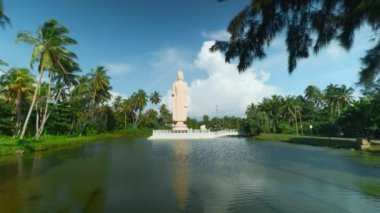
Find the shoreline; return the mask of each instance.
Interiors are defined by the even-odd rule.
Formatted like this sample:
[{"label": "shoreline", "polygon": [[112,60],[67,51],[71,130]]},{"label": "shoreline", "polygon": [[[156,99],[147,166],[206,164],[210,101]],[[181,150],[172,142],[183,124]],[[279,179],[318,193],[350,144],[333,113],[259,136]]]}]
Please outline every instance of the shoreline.
[{"label": "shoreline", "polygon": [[298,144],[310,145],[315,146],[328,147],[340,149],[353,149],[361,151],[375,153],[380,154],[380,145],[376,145],[372,142],[370,148],[362,149],[360,147],[360,143],[355,140],[357,139],[351,138],[341,138],[331,137],[309,136],[301,136],[281,134],[262,134],[257,136],[253,136],[254,139],[264,141],[271,140],[289,143]]},{"label": "shoreline", "polygon": [[102,140],[124,138],[147,137],[150,135],[152,130],[148,129],[126,129],[112,132],[108,132],[95,135],[77,136],[45,136],[41,138],[41,140],[37,141],[33,138],[28,138],[22,140],[4,136],[0,137],[0,157],[16,155],[16,150],[22,150],[26,153],[30,153],[58,149],[62,147],[66,147],[88,143],[95,142]]}]

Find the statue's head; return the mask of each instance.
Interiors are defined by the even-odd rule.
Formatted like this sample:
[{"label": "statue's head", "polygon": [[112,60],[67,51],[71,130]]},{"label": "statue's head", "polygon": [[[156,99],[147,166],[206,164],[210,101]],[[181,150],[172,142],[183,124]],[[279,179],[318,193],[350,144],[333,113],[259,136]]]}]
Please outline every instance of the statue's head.
[{"label": "statue's head", "polygon": [[177,73],[177,79],[179,80],[183,80],[184,79],[184,75],[182,71],[180,69]]}]

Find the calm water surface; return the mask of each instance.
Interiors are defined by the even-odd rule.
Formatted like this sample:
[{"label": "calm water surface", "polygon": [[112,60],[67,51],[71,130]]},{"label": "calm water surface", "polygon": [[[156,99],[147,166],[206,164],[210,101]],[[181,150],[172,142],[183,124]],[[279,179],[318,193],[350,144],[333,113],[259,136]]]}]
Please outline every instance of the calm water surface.
[{"label": "calm water surface", "polygon": [[261,142],[240,138],[225,138],[216,140],[198,141],[166,141],[152,142],[144,139],[108,141],[47,153],[40,153],[9,161],[0,161],[0,212],[156,212],[380,212],[380,157],[359,152],[273,142]]}]

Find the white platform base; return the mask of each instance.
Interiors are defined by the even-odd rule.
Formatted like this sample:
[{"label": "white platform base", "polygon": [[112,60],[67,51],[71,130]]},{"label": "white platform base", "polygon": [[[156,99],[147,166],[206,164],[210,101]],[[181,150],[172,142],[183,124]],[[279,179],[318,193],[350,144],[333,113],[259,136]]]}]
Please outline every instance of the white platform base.
[{"label": "white platform base", "polygon": [[235,136],[239,135],[238,131],[236,130],[222,130],[214,132],[207,130],[189,130],[185,131],[171,130],[153,130],[153,132],[152,136],[147,139],[152,140],[165,140],[170,139],[168,140],[183,139],[211,139],[220,137],[231,136]]}]

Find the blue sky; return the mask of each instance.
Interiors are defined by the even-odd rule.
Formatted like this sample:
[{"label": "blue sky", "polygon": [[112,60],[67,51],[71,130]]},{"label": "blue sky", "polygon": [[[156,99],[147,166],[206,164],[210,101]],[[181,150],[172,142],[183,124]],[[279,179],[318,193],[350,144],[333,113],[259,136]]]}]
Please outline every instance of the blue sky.
[{"label": "blue sky", "polygon": [[[220,54],[211,54],[207,50],[214,39],[226,38],[225,30],[231,18],[251,0],[236,0],[219,3],[215,0],[93,0],[4,0],[5,12],[11,18],[12,26],[0,31],[0,58],[14,67],[29,67],[29,63],[32,47],[14,43],[17,32],[24,30],[35,32],[38,26],[49,19],[54,18],[71,30],[69,34],[79,42],[71,48],[79,57],[79,62],[85,74],[98,65],[103,65],[107,67],[112,78],[113,92],[126,97],[141,87],[149,93],[157,89],[164,97],[168,93],[175,78],[175,72],[182,68],[191,91],[191,100],[190,115],[199,116],[206,113],[213,114],[216,104],[224,115],[242,115],[247,103],[260,101],[262,97],[277,93],[284,94],[301,94],[307,85],[313,84],[323,88],[330,83],[343,83],[353,87],[358,78],[359,59],[370,45],[369,41],[369,30],[364,27],[357,33],[353,49],[348,53],[340,49],[338,45],[332,44],[316,57],[301,61],[293,74],[289,75],[287,71],[287,57],[284,39],[278,38],[268,50],[267,59],[255,63],[249,71],[241,76],[237,75],[233,65],[224,64]],[[169,104],[169,97],[163,99]]]}]

